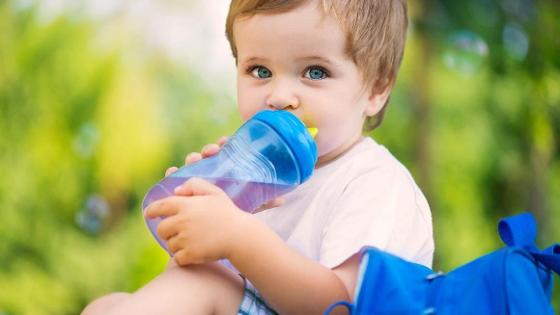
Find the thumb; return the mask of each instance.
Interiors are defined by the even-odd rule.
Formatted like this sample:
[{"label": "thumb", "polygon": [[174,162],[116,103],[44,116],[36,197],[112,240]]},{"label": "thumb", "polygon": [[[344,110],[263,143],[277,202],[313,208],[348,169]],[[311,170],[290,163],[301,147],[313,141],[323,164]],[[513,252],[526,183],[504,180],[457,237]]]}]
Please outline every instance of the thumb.
[{"label": "thumb", "polygon": [[197,196],[210,195],[225,194],[222,189],[211,183],[203,179],[195,177],[191,178],[181,185],[176,187],[174,190],[175,195],[190,196]]}]

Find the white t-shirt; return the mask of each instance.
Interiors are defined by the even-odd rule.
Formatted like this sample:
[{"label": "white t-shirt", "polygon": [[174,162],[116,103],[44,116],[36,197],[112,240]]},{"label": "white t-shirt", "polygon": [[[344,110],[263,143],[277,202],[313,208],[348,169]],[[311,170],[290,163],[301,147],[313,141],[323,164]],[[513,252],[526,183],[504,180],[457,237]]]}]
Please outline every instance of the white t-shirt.
[{"label": "white t-shirt", "polygon": [[374,246],[408,260],[431,267],[434,248],[430,208],[424,196],[405,167],[384,147],[378,144],[372,138],[363,138],[354,147],[334,161],[317,169],[309,180],[284,196],[286,202],[281,206],[256,213],[255,216],[266,224],[273,230],[291,247],[307,257],[329,268],[334,268],[356,253],[365,245]]}]

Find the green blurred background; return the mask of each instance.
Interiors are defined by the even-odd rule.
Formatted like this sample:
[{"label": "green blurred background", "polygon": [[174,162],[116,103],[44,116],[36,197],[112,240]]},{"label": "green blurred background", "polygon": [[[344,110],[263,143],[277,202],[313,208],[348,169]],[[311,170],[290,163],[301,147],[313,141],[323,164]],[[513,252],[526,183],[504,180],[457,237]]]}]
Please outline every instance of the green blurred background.
[{"label": "green blurred background", "polygon": [[[167,166],[182,164],[186,153],[199,150],[203,145],[233,132],[240,123],[235,104],[234,66],[223,32],[228,3],[224,0],[202,1],[0,0],[0,225],[0,315],[35,314],[77,314],[94,297],[114,291],[131,291],[143,285],[164,269],[167,258],[148,233],[140,213],[140,203],[149,186],[161,178]],[[436,246],[435,269],[446,271],[501,246],[495,227],[500,217],[524,211],[534,212],[538,221],[540,248],[560,240],[560,1],[503,0],[476,0],[466,1],[424,0],[409,2],[411,25],[403,66],[383,125],[370,135],[388,147],[412,172],[427,196],[433,211]],[[560,287],[556,284],[555,307],[559,310]]]}]

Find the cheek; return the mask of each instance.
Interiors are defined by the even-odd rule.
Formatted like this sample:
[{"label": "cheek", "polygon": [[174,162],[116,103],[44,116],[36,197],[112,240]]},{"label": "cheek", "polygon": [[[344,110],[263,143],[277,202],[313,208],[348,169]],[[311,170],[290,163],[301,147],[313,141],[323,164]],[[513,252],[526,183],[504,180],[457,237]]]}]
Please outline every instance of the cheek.
[{"label": "cheek", "polygon": [[326,119],[328,120],[319,122],[318,126],[319,131],[315,140],[317,144],[318,150],[319,155],[329,152],[338,146],[344,137],[344,126],[336,122],[340,122],[332,119]]},{"label": "cheek", "polygon": [[245,121],[252,117],[253,115],[261,109],[261,103],[256,89],[248,87],[241,82],[237,84],[237,102],[241,117]]},{"label": "cheek", "polygon": [[319,154],[320,155],[327,153],[343,145],[361,131],[361,117],[347,113],[341,112],[338,110],[332,110],[327,113],[325,112],[321,114],[321,119],[318,123],[319,132],[316,138]]},{"label": "cheek", "polygon": [[316,137],[316,141],[320,154],[328,152],[332,150],[337,147],[341,143],[344,136],[339,127],[335,129],[331,128],[323,128],[323,132]]}]

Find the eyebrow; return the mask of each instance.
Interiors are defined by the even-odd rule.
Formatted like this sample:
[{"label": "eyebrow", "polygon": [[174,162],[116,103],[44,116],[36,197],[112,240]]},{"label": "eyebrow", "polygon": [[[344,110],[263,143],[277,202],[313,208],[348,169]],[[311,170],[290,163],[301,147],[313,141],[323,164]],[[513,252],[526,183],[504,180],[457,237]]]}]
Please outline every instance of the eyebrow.
[{"label": "eyebrow", "polygon": [[[308,56],[304,57],[300,57],[295,60],[302,61],[320,61],[326,64],[336,67],[338,66],[338,64],[327,58],[320,56]],[[266,58],[256,57],[250,57],[242,62],[242,64],[245,64],[254,62],[258,62],[267,61],[267,59]]]},{"label": "eyebrow", "polygon": [[243,64],[251,63],[256,62],[266,61],[266,59],[264,58],[256,57],[253,57],[246,59],[241,62]]},{"label": "eyebrow", "polygon": [[309,56],[305,57],[302,57],[297,59],[297,60],[308,61],[313,61],[317,60],[334,66],[337,66],[337,64],[329,59],[321,56]]}]

